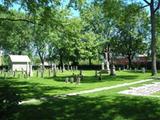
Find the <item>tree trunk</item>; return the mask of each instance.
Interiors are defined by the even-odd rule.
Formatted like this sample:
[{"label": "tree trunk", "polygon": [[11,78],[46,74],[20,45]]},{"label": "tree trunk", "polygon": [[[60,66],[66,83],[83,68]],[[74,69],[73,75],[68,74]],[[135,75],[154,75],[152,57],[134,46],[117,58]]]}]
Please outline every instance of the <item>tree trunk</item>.
[{"label": "tree trunk", "polygon": [[60,63],[62,73],[64,68],[63,67],[63,58],[61,53],[60,56]]},{"label": "tree trunk", "polygon": [[128,62],[129,70],[131,68],[132,64],[132,60],[131,55],[128,55]]},{"label": "tree trunk", "polygon": [[91,58],[87,59],[89,60],[89,65],[92,65],[92,59]]},{"label": "tree trunk", "polygon": [[45,66],[44,68],[44,59],[39,50],[38,52],[41,62],[42,66],[42,70],[44,70]]},{"label": "tree trunk", "polygon": [[156,41],[157,43],[156,38],[156,26],[155,15],[154,8],[154,4],[153,0],[150,7],[151,17],[150,15],[151,25],[151,51],[152,65],[152,76],[156,75],[157,74],[156,59]]}]

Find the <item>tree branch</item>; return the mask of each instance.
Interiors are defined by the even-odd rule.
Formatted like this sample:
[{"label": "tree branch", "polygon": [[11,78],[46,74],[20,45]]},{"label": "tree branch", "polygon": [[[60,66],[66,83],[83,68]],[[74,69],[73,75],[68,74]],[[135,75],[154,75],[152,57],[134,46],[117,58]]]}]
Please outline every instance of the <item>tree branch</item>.
[{"label": "tree branch", "polygon": [[159,0],[157,6],[154,11],[155,13],[159,8],[160,10],[160,0]]},{"label": "tree branch", "polygon": [[[25,22],[33,24],[37,24],[35,22],[27,19],[19,18],[15,19],[9,18],[0,18],[0,22],[1,20],[4,21],[14,21],[19,22],[17,21]],[[42,24],[38,23],[38,25],[43,26]]]},{"label": "tree branch", "polygon": [[146,5],[145,5],[139,8],[142,9],[149,6],[148,4]]},{"label": "tree branch", "polygon": [[17,19],[5,18],[0,18],[0,20],[7,21],[21,21],[30,23],[35,24],[33,21],[26,19],[19,18]]},{"label": "tree branch", "polygon": [[149,5],[152,4],[150,3],[146,0],[142,0],[145,2]]}]

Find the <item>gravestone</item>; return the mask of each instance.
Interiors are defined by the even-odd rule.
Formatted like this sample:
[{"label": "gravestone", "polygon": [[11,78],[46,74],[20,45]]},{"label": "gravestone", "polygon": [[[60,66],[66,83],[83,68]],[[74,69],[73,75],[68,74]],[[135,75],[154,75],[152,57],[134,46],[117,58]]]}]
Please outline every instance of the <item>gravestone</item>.
[{"label": "gravestone", "polygon": [[53,77],[56,77],[56,69],[53,69]]},{"label": "gravestone", "polygon": [[139,70],[136,68],[134,68],[134,71],[137,72]]},{"label": "gravestone", "polygon": [[121,71],[121,67],[119,67],[118,70]]},{"label": "gravestone", "polygon": [[76,66],[75,69],[78,70],[78,66]]},{"label": "gravestone", "polygon": [[101,69],[104,70],[105,68],[104,67],[104,63],[101,64]]},{"label": "gravestone", "polygon": [[145,73],[146,71],[147,70],[143,67],[142,69],[142,73]]},{"label": "gravestone", "polygon": [[80,84],[80,81],[81,79],[78,75],[76,82],[78,84]]},{"label": "gravestone", "polygon": [[72,77],[70,77],[70,82],[73,83],[74,82],[74,78]]},{"label": "gravestone", "polygon": [[67,84],[69,80],[68,76],[65,80],[65,81]]},{"label": "gravestone", "polygon": [[68,64],[67,69],[69,72],[69,66]]},{"label": "gravestone", "polygon": [[64,73],[65,69],[65,65],[63,64],[62,72],[63,71]]}]

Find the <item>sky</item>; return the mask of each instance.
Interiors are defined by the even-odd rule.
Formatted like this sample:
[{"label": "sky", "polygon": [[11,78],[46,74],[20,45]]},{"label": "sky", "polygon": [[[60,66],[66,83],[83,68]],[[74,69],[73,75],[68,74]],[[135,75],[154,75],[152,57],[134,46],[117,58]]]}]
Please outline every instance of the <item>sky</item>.
[{"label": "sky", "polygon": [[[78,11],[73,9],[72,7],[71,9],[71,13],[72,17],[79,17],[79,12]],[[69,2],[69,0],[62,0],[62,8],[66,6]],[[14,6],[10,9],[15,9],[17,10],[21,7],[19,5],[15,4],[12,5]],[[145,5],[145,2],[142,0],[130,0],[133,2],[140,2]],[[3,0],[0,0],[0,4],[2,4],[2,1],[5,1]],[[92,0],[87,0],[89,4]],[[23,12],[22,8],[21,11]],[[147,7],[147,9],[148,9],[148,8]]]}]

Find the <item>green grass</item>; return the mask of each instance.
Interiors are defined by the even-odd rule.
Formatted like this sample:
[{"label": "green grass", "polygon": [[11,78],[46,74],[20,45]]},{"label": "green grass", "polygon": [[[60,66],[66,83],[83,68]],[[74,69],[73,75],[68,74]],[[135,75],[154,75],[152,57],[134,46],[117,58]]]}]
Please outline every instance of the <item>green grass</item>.
[{"label": "green grass", "polygon": [[[5,83],[6,82],[12,84],[12,86],[13,86],[22,91],[22,93],[21,95],[25,98],[39,98],[43,96],[50,95],[56,95],[65,94],[78,91],[91,89],[99,87],[110,86],[119,84],[123,83],[127,83],[132,82],[139,80],[150,78],[150,73],[143,74],[141,73],[136,73],[127,71],[117,72],[117,76],[116,77],[112,77],[108,75],[103,75],[101,81],[97,80],[96,76],[95,78],[94,76],[95,72],[93,71],[83,71],[84,79],[82,80],[80,85],[78,85],[74,83],[66,83],[64,82],[66,77],[70,77],[74,73],[66,71],[65,73],[58,72],[57,77],[53,78],[48,76],[47,70],[44,77],[45,78],[37,78],[35,74],[35,72],[33,77],[27,79],[22,77],[20,78],[9,78],[5,80],[3,80],[3,76],[0,81],[1,82]],[[79,74],[79,71],[76,71],[75,74]]]},{"label": "green grass", "polygon": [[[73,72],[67,72],[67,71],[63,73],[59,72],[55,78],[49,77],[47,75],[47,71],[44,78],[40,78],[35,77],[35,75],[31,78],[26,79],[22,78],[15,78],[7,77],[5,80],[1,74],[0,81],[0,88],[3,88],[3,91],[5,91],[6,98],[13,100],[14,96],[19,95],[21,100],[25,100],[33,98],[41,101],[35,103],[18,105],[19,106],[13,109],[9,107],[8,111],[12,111],[5,116],[10,115],[12,119],[21,120],[158,120],[160,117],[160,102],[158,98],[146,97],[138,97],[118,94],[119,91],[128,89],[129,87],[140,86],[144,84],[148,84],[159,80],[156,80],[149,82],[123,87],[118,88],[105,91],[98,92],[91,94],[87,94],[79,96],[65,97],[54,97],[55,95],[59,95],[78,91],[85,90],[107,86],[110,86],[125,83],[133,82],[141,80],[150,78],[150,73],[144,73],[146,74],[130,71],[118,71],[116,77],[112,77],[108,75],[103,75],[102,81],[98,81],[94,76],[94,71],[83,71],[84,77],[80,85],[69,83],[65,83],[64,80],[67,76],[71,76]],[[78,70],[75,74],[79,74]],[[10,86],[4,86],[8,84]],[[14,94],[11,92],[14,91]]]}]

